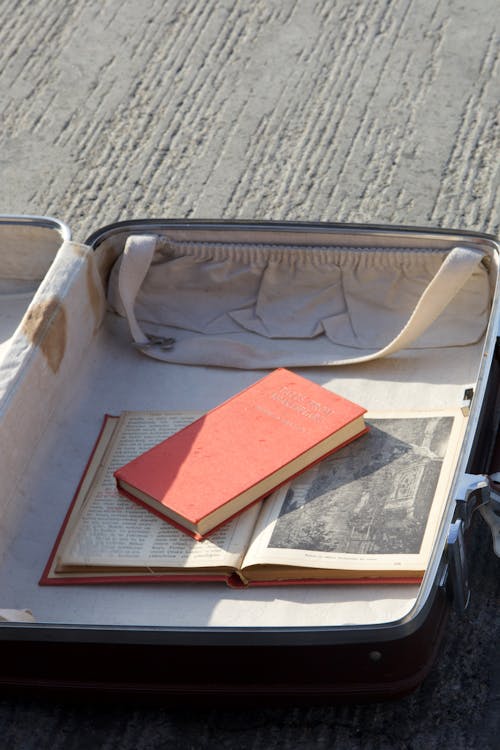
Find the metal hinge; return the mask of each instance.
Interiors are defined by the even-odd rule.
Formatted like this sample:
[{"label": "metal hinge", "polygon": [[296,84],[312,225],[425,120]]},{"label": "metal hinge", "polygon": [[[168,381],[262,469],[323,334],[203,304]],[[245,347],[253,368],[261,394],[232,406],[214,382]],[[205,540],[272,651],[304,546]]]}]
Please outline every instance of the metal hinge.
[{"label": "metal hinge", "polygon": [[484,475],[463,474],[456,490],[456,519],[450,526],[447,543],[447,556],[448,560],[447,581],[451,588],[453,605],[458,614],[463,614],[468,606],[470,598],[470,589],[468,569],[464,539],[464,532],[470,526],[472,515],[478,509],[492,530],[495,553],[500,557],[500,514],[495,513],[495,509],[500,510],[500,493],[496,491],[492,478]]},{"label": "metal hinge", "polygon": [[483,506],[489,502],[490,498],[490,483],[488,477],[484,475],[467,474],[463,474],[455,495],[456,501],[456,516],[463,521],[465,529],[469,527],[474,510]]},{"label": "metal hinge", "polygon": [[464,539],[464,522],[459,519],[451,524],[448,539],[447,547],[448,563],[449,581],[451,585],[453,605],[455,609],[459,614],[463,614],[467,608],[470,600],[470,589]]},{"label": "metal hinge", "polygon": [[490,528],[492,535],[493,546],[494,552],[497,557],[500,557],[500,514],[496,513],[492,505],[488,504],[480,508],[483,518]]},{"label": "metal hinge", "polygon": [[496,556],[500,558],[500,485],[499,483],[500,477],[497,473],[490,476],[489,501],[480,506],[480,511],[483,518],[490,528],[492,535],[493,548]]},{"label": "metal hinge", "polygon": [[484,475],[478,475],[464,474],[456,493],[456,517],[464,523],[464,530],[469,527],[474,510],[479,510],[484,520],[490,528],[492,534],[493,548],[496,556],[500,558],[500,474]]},{"label": "metal hinge", "polygon": [[473,386],[468,386],[464,391],[463,397],[461,405],[461,409],[464,416],[469,416],[470,412],[471,403],[474,396],[474,390]]}]

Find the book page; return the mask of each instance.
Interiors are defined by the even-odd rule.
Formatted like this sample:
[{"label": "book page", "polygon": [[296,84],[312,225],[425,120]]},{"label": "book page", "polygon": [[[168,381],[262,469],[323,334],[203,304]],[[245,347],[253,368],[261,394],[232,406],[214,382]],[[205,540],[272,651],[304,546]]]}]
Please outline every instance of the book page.
[{"label": "book page", "polygon": [[385,572],[393,574],[425,570],[442,516],[462,441],[465,419],[460,410],[443,412],[418,413],[412,412],[385,415],[368,414],[366,418],[370,431],[316,465],[276,492],[266,501],[243,566],[265,565],[300,566],[311,569]]},{"label": "book page", "polygon": [[[253,507],[216,531],[210,538],[201,542],[193,539],[154,514],[118,493],[113,472],[120,466],[188,424],[200,415],[196,413],[126,412],[119,418],[109,417],[103,431],[103,440],[99,442],[92,461],[82,483],[56,557],[55,568],[64,572],[85,568],[100,569],[129,568],[150,570],[219,567],[236,567],[240,561],[254,526],[259,507]],[[110,440],[109,445],[103,450],[103,441]]]}]

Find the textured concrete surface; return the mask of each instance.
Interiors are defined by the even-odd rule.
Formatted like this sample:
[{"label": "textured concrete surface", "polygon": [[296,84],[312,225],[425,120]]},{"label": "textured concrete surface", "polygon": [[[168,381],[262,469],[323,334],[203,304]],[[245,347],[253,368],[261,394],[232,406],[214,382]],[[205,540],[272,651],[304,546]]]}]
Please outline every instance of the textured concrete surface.
[{"label": "textured concrete surface", "polygon": [[488,231],[498,228],[498,40],[494,26],[499,14],[496,0],[482,0],[477,4],[440,0],[351,2],[335,0],[278,1],[180,0],[84,2],[80,0],[19,0],[14,4],[3,1],[0,35],[0,84],[2,109],[0,205],[4,211],[55,215],[68,223],[79,240],[96,227],[118,219],[146,216],[312,219],[453,225]]},{"label": "textured concrete surface", "polygon": [[[0,212],[54,215],[68,224],[79,241],[100,226],[121,219],[147,217],[270,218],[451,226],[496,233],[499,225],[498,0],[370,0],[152,0],[146,1],[2,0],[0,8]],[[264,708],[257,711],[210,709],[197,713],[184,709],[106,706],[78,707],[54,702],[42,695],[36,700],[5,696],[0,703],[0,730],[5,748],[253,748],[415,748],[500,747],[500,564],[490,553],[486,531],[478,527],[473,575],[476,591],[467,617],[453,617],[443,651],[430,677],[417,693],[394,704],[364,706]]]}]

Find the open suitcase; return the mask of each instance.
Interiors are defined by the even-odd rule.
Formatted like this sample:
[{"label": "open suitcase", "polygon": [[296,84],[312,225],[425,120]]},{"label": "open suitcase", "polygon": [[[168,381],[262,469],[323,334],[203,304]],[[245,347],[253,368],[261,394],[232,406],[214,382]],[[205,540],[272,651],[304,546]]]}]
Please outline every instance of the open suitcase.
[{"label": "open suitcase", "polygon": [[[51,218],[3,216],[0,220],[0,380],[1,552],[0,591],[1,685],[136,691],[172,695],[386,697],[408,692],[421,682],[433,663],[451,606],[465,610],[469,596],[466,556],[467,531],[478,508],[498,539],[500,532],[494,478],[500,462],[497,448],[499,359],[498,344],[498,246],[491,236],[460,231],[355,225],[259,222],[148,220],[122,222],[96,231],[83,245],[71,241],[68,228]],[[269,587],[236,591],[216,584],[171,584],[39,587],[40,576],[90,452],[104,413],[143,409],[206,410],[280,365],[295,369],[371,409],[435,409],[453,404],[469,416],[458,465],[435,538],[430,563],[420,584]]]}]

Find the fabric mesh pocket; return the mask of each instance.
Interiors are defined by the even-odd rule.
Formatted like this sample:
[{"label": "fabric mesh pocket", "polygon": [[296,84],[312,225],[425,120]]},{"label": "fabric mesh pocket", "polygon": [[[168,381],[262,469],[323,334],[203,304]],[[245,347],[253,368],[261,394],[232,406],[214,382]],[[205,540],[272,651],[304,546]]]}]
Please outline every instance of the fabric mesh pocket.
[{"label": "fabric mesh pocket", "polygon": [[[174,336],[175,345],[171,352],[157,352],[154,356],[180,362],[262,367],[292,364],[331,364],[381,349],[388,345],[406,325],[422,295],[449,255],[449,251],[432,249],[316,247],[212,242],[180,242],[161,237],[135,302],[135,315],[153,335]],[[412,348],[463,346],[477,342],[486,329],[491,294],[487,270],[478,254],[477,264],[467,281],[422,335],[411,343]],[[119,259],[110,277],[109,305],[120,314],[124,314],[117,288],[120,263]]]}]

